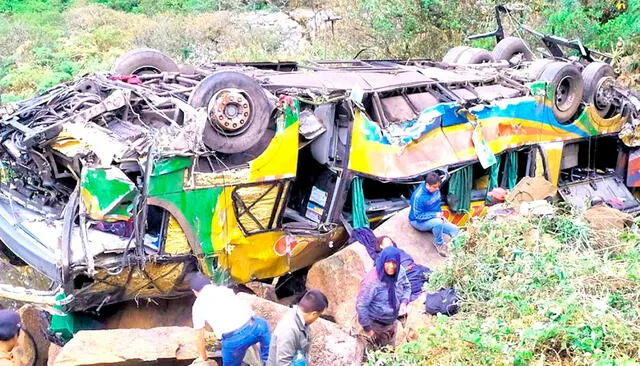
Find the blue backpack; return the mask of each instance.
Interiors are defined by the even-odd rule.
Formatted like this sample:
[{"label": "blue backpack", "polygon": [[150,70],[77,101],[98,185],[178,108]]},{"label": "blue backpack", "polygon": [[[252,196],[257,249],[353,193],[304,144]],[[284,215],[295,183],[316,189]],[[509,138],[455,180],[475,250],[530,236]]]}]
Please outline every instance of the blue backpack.
[{"label": "blue backpack", "polygon": [[429,294],[427,294],[425,302],[426,312],[430,314],[435,315],[439,313],[450,316],[456,314],[458,311],[458,304],[457,306],[458,299],[455,290],[452,288],[441,288],[438,292]]}]

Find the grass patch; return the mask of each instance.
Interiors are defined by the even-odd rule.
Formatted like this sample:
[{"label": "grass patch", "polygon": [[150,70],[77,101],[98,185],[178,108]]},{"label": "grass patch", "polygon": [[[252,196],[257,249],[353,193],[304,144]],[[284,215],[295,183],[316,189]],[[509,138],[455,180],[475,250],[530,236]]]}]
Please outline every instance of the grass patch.
[{"label": "grass patch", "polygon": [[640,358],[640,266],[640,237],[633,231],[591,231],[579,217],[568,211],[553,217],[521,218],[502,222],[483,220],[472,223],[459,238],[453,256],[444,267],[437,270],[430,277],[430,290],[448,286],[454,287],[461,298],[460,313],[453,317],[439,317],[434,327],[421,330],[418,340],[402,346],[394,353],[378,352],[371,357],[369,365],[526,365],[551,364],[600,365],[630,365]]}]

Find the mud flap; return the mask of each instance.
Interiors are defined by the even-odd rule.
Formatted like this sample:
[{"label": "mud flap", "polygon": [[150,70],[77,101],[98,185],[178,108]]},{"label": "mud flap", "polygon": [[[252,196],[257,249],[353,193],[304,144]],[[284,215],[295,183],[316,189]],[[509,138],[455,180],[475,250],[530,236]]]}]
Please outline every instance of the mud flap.
[{"label": "mud flap", "polygon": [[561,197],[575,208],[582,211],[589,207],[591,197],[596,196],[600,197],[611,206],[624,212],[634,213],[640,211],[640,203],[631,193],[620,178],[613,175],[592,178],[559,186],[558,190]]}]

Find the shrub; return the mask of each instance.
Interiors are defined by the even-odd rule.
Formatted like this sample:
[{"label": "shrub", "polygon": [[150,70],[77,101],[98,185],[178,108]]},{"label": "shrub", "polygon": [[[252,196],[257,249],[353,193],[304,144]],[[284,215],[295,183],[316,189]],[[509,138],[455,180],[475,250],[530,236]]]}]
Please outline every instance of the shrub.
[{"label": "shrub", "polygon": [[640,356],[640,309],[637,301],[640,296],[640,245],[636,234],[631,231],[591,232],[578,216],[570,212],[562,212],[551,218],[522,217],[506,222],[483,220],[472,223],[458,240],[453,256],[445,266],[434,271],[430,277],[429,290],[450,286],[455,288],[461,298],[460,313],[450,318],[439,317],[434,327],[421,330],[418,340],[400,347],[393,353],[378,352],[371,357],[369,364],[422,365],[486,364],[491,365],[567,364],[590,365],[594,364],[607,365],[629,363]]}]

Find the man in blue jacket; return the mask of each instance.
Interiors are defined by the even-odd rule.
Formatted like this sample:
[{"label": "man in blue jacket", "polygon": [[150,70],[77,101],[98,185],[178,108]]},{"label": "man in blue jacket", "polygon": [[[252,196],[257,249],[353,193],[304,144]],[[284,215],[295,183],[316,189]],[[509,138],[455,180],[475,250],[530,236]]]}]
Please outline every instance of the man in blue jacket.
[{"label": "man in blue jacket", "polygon": [[458,234],[458,227],[446,220],[443,216],[441,208],[442,204],[440,190],[440,178],[438,174],[434,172],[429,172],[426,177],[425,182],[420,184],[412,194],[410,201],[411,207],[409,214],[409,219],[410,223],[416,230],[423,231],[432,231],[434,238],[433,244],[437,250],[439,255],[445,257],[448,255],[446,245],[442,234],[446,234],[452,238]]}]

